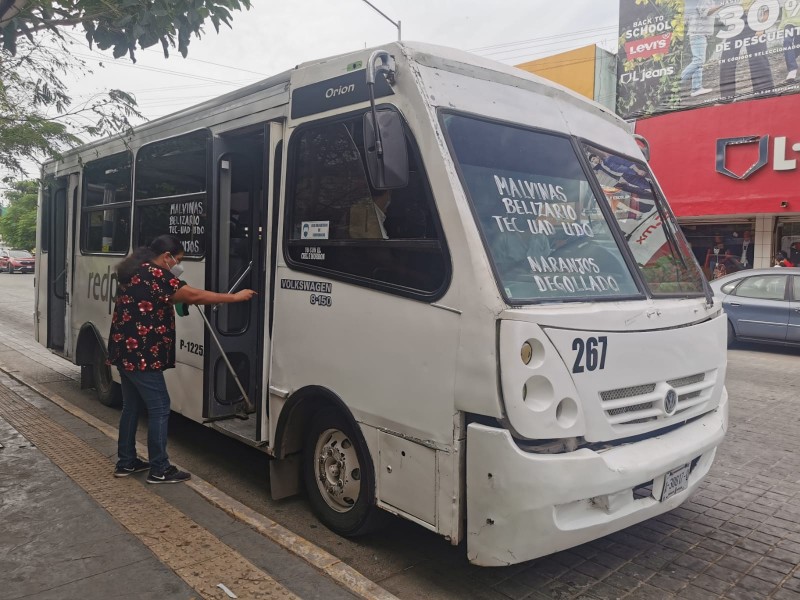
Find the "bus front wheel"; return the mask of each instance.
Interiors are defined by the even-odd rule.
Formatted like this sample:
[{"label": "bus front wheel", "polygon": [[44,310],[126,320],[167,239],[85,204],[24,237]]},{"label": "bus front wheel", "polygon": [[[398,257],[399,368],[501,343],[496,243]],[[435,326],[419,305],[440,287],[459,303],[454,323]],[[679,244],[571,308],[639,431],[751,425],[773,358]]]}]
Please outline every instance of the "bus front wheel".
[{"label": "bus front wheel", "polygon": [[305,485],[313,512],[322,523],[337,534],[344,536],[353,536],[365,533],[372,528],[377,510],[374,498],[374,475],[369,465],[367,446],[359,432],[353,431],[351,425],[335,409],[322,409],[313,415],[304,448],[303,468]]},{"label": "bus front wheel", "polygon": [[105,353],[98,343],[94,349],[92,368],[93,382],[98,398],[103,405],[115,408],[122,406],[121,386],[112,380],[110,367],[105,363],[106,357]]}]

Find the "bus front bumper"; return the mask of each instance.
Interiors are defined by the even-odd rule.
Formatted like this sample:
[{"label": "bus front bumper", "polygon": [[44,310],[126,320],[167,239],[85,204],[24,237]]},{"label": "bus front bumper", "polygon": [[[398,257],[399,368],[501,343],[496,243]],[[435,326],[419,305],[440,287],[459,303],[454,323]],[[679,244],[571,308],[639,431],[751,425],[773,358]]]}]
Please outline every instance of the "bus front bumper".
[{"label": "bus front bumper", "polygon": [[[474,423],[467,427],[467,550],[470,563],[485,566],[500,566],[522,562],[585,543],[676,508],[692,494],[711,467],[717,447],[723,438],[728,424],[728,391],[724,391],[717,409],[668,433],[601,451],[586,449],[551,455],[526,452],[516,445],[508,431]],[[666,475],[689,464],[688,488],[662,501]],[[653,492],[644,497],[649,485]]]}]

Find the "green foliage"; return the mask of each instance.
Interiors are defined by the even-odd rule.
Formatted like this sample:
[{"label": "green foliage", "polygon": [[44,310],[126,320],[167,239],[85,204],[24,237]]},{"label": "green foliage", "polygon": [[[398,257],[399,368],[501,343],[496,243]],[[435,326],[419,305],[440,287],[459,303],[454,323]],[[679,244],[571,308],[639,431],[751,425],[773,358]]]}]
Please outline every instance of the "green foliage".
[{"label": "green foliage", "polygon": [[128,94],[114,89],[100,94],[80,104],[74,105],[64,78],[74,79],[89,71],[84,62],[74,57],[69,44],[45,32],[36,42],[20,40],[15,57],[0,50],[0,146],[0,168],[14,175],[25,175],[23,165],[27,162],[37,162],[45,157],[57,156],[66,149],[80,143],[85,138],[111,135],[129,130],[132,118],[140,118],[134,98]]},{"label": "green foliage", "polygon": [[12,55],[16,54],[18,41],[23,37],[32,42],[36,33],[46,30],[60,36],[60,29],[64,27],[82,27],[90,46],[95,44],[102,50],[112,49],[114,58],[118,58],[127,54],[135,61],[136,45],[144,49],[160,42],[166,57],[170,47],[176,48],[185,58],[192,35],[200,37],[203,31],[202,25],[209,20],[218,33],[221,23],[230,26],[233,11],[250,8],[250,0],[29,0],[23,7],[0,31],[0,46]]},{"label": "green foliage", "polygon": [[34,248],[36,241],[36,228],[38,189],[38,183],[34,181],[18,181],[11,184],[12,189],[5,192],[8,204],[0,218],[0,235],[9,247],[29,250]]},{"label": "green foliage", "polygon": [[102,50],[111,50],[115,59],[127,55],[134,61],[137,43],[141,49],[160,43],[166,57],[170,47],[176,48],[185,58],[191,37],[201,37],[204,23],[210,21],[217,32],[221,24],[230,25],[232,11],[250,8],[250,0],[28,0],[19,9],[12,7],[0,16],[0,168],[11,174],[4,181],[26,174],[22,165],[30,161],[37,162],[46,157],[57,157],[68,148],[92,138],[128,133],[135,119],[142,119],[133,96],[121,90],[109,90],[79,104],[73,102],[64,80],[73,81],[91,72],[85,62],[75,56],[76,42],[61,33],[64,28],[82,28],[90,46],[95,45]]}]

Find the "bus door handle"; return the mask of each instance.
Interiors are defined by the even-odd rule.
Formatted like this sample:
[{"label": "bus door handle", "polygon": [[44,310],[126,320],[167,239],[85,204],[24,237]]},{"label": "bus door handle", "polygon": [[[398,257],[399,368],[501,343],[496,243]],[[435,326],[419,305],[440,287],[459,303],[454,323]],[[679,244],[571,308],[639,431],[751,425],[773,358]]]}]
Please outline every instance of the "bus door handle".
[{"label": "bus door handle", "polygon": [[[229,294],[233,293],[248,274],[251,270],[253,265],[253,260],[251,260],[241,275],[232,286],[227,293]],[[213,306],[213,312],[218,311],[220,305],[218,304]]]}]

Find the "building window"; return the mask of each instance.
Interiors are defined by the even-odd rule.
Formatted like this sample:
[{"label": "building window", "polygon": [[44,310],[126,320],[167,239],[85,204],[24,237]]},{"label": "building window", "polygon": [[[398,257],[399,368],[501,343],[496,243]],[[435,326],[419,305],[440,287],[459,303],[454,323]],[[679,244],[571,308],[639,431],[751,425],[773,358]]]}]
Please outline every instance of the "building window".
[{"label": "building window", "polygon": [[209,133],[204,130],[144,146],[137,152],[135,174],[135,198],[136,246],[148,245],[159,235],[170,234],[178,238],[182,244],[187,257],[201,258],[204,254],[208,209],[207,197]]},{"label": "building window", "polygon": [[409,296],[430,297],[444,290],[449,271],[449,261],[426,176],[413,144],[407,140],[410,163],[410,178],[407,187],[387,191],[375,190],[370,185],[364,161],[362,118],[361,113],[355,117],[330,121],[301,128],[290,139],[290,181],[288,185],[287,259],[293,266],[302,270],[318,271],[359,284],[387,289]]},{"label": "building window", "polygon": [[131,192],[131,152],[123,152],[86,163],[83,173],[83,195],[81,224],[81,251],[88,253],[101,253],[124,254],[128,252],[130,234]]}]

